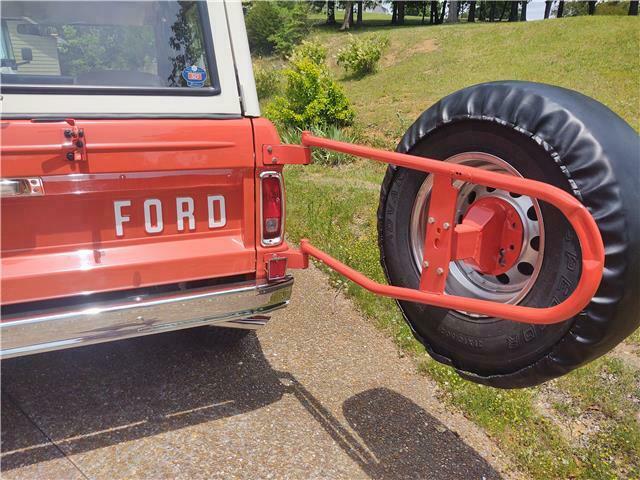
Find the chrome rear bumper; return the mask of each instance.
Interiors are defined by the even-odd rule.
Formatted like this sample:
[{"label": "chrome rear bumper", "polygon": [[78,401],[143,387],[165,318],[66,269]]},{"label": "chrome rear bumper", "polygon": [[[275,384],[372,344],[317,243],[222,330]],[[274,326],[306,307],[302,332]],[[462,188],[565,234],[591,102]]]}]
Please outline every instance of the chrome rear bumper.
[{"label": "chrome rear bumper", "polygon": [[267,319],[264,314],[283,307],[289,303],[293,282],[292,276],[271,283],[251,281],[197,288],[153,295],[124,297],[96,303],[85,303],[71,307],[43,310],[3,316],[0,325],[0,358],[6,358],[127,338],[205,325],[255,329],[265,324]]}]

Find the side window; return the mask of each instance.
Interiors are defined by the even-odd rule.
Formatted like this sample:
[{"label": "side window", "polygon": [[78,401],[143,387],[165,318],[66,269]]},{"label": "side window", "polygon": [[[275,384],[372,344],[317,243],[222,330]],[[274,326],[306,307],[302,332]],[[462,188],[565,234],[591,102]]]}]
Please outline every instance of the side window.
[{"label": "side window", "polygon": [[[195,92],[213,94],[218,87],[217,76],[208,17],[204,1],[169,1],[107,2],[84,1],[70,2],[35,2],[3,1],[1,5],[2,15],[2,88],[13,85],[34,86],[44,85],[63,88],[67,93],[71,87],[84,91],[88,87],[106,87],[121,95],[123,88],[155,88],[179,90],[187,94]],[[53,93],[50,87],[46,93]]]}]

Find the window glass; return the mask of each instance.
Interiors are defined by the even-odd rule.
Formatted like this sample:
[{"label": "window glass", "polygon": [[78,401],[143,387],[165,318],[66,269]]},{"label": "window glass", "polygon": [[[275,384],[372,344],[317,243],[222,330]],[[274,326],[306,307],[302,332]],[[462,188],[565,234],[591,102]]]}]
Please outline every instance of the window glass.
[{"label": "window glass", "polygon": [[205,33],[209,33],[202,1],[171,1],[105,2],[85,1],[63,2],[27,2],[2,0],[1,5],[1,72],[3,84],[34,84],[133,87],[161,87],[194,88],[208,87],[212,85],[211,69],[205,49]]}]

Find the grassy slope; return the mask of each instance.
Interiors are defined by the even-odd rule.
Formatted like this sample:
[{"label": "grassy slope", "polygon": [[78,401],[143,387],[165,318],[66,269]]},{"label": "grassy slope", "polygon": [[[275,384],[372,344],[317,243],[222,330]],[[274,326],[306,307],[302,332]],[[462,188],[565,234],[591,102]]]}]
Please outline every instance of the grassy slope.
[{"label": "grassy slope", "polygon": [[[638,129],[640,125],[638,38],[638,19],[624,17],[594,18],[583,17],[523,24],[465,25],[388,29],[391,44],[379,73],[360,80],[340,78],[358,113],[356,130],[366,144],[392,148],[410,122],[425,108],[448,93],[477,82],[501,79],[542,81],[578,90],[603,102]],[[452,370],[430,360],[411,335],[392,301],[376,297],[332,274],[332,282],[346,291],[377,326],[389,332],[399,345],[414,354],[419,370],[437,379],[444,397],[485,429],[513,459],[516,465],[535,478],[593,478],[640,477],[640,372],[611,354],[572,374],[538,388],[513,391],[500,391],[463,381]],[[377,280],[384,280],[378,261],[375,212],[378,199],[378,186],[385,168],[368,162],[360,161],[340,168],[309,167],[288,169],[288,231],[293,241],[307,235],[322,248]],[[334,53],[343,41],[343,34],[321,28],[316,37]],[[640,335],[635,333],[635,344],[640,343]],[[338,76],[342,75],[330,60]]]}]

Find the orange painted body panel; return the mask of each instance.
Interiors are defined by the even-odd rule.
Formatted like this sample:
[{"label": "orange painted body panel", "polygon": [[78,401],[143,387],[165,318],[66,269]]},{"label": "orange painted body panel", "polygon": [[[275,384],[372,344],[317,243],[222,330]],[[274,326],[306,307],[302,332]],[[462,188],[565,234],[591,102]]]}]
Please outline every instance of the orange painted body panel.
[{"label": "orange painted body panel", "polygon": [[[200,120],[184,119],[155,119],[137,120],[115,119],[111,120],[76,120],[76,126],[84,131],[86,160],[70,162],[66,157],[70,144],[63,131],[70,126],[65,121],[35,122],[24,120],[2,121],[2,178],[41,177],[45,195],[4,198],[2,202],[2,299],[5,304],[73,295],[252,273],[256,272],[256,170],[251,119]],[[182,218],[182,230],[178,224],[178,197],[193,200],[193,225],[187,216]],[[121,235],[116,235],[116,217],[114,201],[130,202],[119,209],[123,217]],[[222,221],[221,200],[214,200],[209,209],[208,198],[224,198],[224,225]],[[184,213],[189,204],[181,204]],[[155,203],[145,207],[145,200]]]}]

